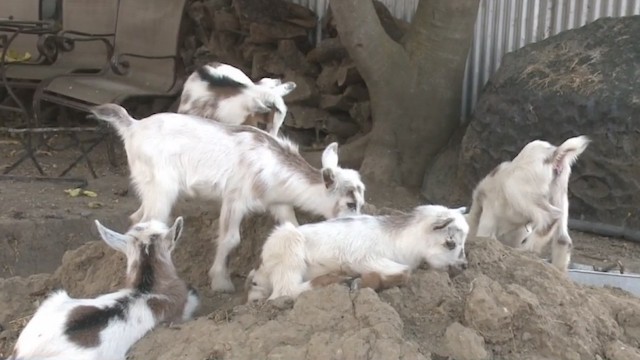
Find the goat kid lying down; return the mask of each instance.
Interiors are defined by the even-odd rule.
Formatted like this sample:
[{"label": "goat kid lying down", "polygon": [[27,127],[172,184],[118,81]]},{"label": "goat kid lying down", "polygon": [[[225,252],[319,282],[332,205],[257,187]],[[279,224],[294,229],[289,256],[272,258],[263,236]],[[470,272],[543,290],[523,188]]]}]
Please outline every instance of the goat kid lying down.
[{"label": "goat kid lying down", "polygon": [[94,298],[80,299],[70,298],[64,290],[58,290],[45,299],[20,335],[10,359],[73,360],[124,360],[129,348],[160,322],[176,323],[189,320],[199,305],[198,293],[179,278],[171,259],[171,254],[182,232],[183,219],[179,216],[171,228],[160,222],[154,221],[136,224],[124,235],[106,228],[96,220],[96,225],[101,237],[109,246],[127,256],[126,285],[124,289]]},{"label": "goat kid lying down", "polygon": [[283,138],[275,138],[263,131],[249,126],[231,126],[188,115],[171,113],[156,114],[138,121],[130,117],[124,108],[114,104],[106,104],[92,108],[96,117],[109,122],[117,129],[124,142],[133,183],[143,204],[131,217],[133,222],[150,219],[168,221],[173,205],[181,195],[222,201],[216,257],[209,272],[212,290],[234,291],[226,264],[228,253],[240,243],[240,225],[244,215],[269,211],[279,223],[290,222],[297,224],[294,207],[298,207],[313,214],[331,218],[359,213],[364,203],[364,186],[357,171],[340,168],[338,164],[337,143],[328,145],[322,156],[322,169],[315,169],[301,157],[295,145]]},{"label": "goat kid lying down", "polygon": [[260,266],[249,273],[246,285],[248,292],[247,298],[249,302],[267,298],[274,299],[283,296],[297,297],[300,293],[318,287],[341,281],[347,277],[361,276],[360,286],[380,289],[402,284],[408,280],[410,272],[425,261],[434,269],[465,268],[467,263],[464,247],[469,227],[463,215],[464,209],[451,209],[438,205],[417,206],[410,214],[379,216],[362,215],[339,218],[297,227],[289,223],[278,226],[267,239],[263,247]]},{"label": "goat kid lying down", "polygon": [[568,139],[557,147],[545,141],[537,140],[528,143],[512,161],[507,161],[500,164],[478,184],[473,193],[473,202],[467,218],[472,236],[485,237],[492,237],[510,246],[534,251],[538,253],[551,241],[552,245],[552,265],[563,271],[568,268],[572,243],[568,230],[569,203],[568,198],[568,184],[571,172],[571,167],[590,142],[586,136],[579,136]]},{"label": "goat kid lying down", "polygon": [[255,83],[239,69],[227,64],[212,62],[200,67],[190,75],[185,83],[177,113],[195,115],[231,125],[250,125],[256,127],[262,126],[273,136],[277,136],[279,129],[283,123],[288,109],[283,98],[297,87],[294,82],[283,83],[278,79],[264,78]]}]

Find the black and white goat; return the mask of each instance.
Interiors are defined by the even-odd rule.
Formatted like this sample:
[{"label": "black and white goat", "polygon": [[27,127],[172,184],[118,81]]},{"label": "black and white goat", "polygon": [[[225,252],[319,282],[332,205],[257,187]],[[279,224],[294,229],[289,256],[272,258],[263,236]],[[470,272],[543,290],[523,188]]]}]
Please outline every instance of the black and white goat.
[{"label": "black and white goat", "polygon": [[181,195],[222,201],[216,257],[209,273],[213,290],[234,291],[226,265],[228,253],[240,243],[240,225],[243,218],[250,213],[269,211],[279,223],[290,222],[297,224],[294,207],[298,207],[310,213],[330,218],[359,213],[364,203],[365,187],[357,171],[338,167],[337,142],[327,146],[322,157],[322,169],[315,169],[301,157],[296,146],[285,139],[273,137],[261,130],[247,126],[230,126],[189,115],[170,113],[156,114],[138,121],[130,117],[126,110],[116,104],[106,104],[92,108],[93,115],[114,125],[124,142],[133,183],[143,203],[131,217],[133,222],[151,219],[168,221],[173,205]]},{"label": "black and white goat", "polygon": [[410,272],[424,262],[428,263],[433,269],[466,268],[467,262],[464,249],[469,227],[463,215],[465,208],[451,209],[438,205],[417,206],[410,214],[379,216],[362,215],[339,218],[297,227],[289,223],[278,226],[267,239],[262,250],[260,266],[250,272],[246,283],[248,287],[248,301],[277,298],[281,296],[297,297],[302,292],[342,280],[349,277],[359,277],[360,287],[369,287],[376,290],[402,284],[408,280]]},{"label": "black and white goat", "polygon": [[262,126],[273,136],[277,136],[279,130],[284,121],[287,111],[283,97],[295,89],[297,85],[293,82],[287,82],[283,84],[279,79],[264,78],[255,83],[240,70],[230,65],[213,62],[202,66],[189,76],[184,86],[179,107],[178,113],[194,115],[232,125],[250,125],[256,127]]},{"label": "black and white goat", "polygon": [[182,233],[183,219],[179,216],[171,228],[160,222],[154,221],[136,224],[124,235],[106,228],[96,220],[96,225],[101,237],[109,246],[126,255],[127,259],[126,285],[124,289],[94,298],[80,299],[70,298],[64,290],[56,291],[45,300],[21,333],[9,360],[32,359],[53,360],[124,360],[129,348],[160,322],[177,323],[189,320],[199,305],[198,293],[178,277],[170,255]]},{"label": "black and white goat", "polygon": [[572,165],[589,144],[589,139],[585,136],[577,136],[569,139],[557,147],[545,141],[537,140],[528,143],[512,161],[507,161],[500,164],[478,184],[473,193],[473,202],[467,218],[469,222],[472,236],[491,237],[513,247],[532,250],[538,253],[552,240],[552,264],[560,270],[566,270],[569,264],[572,241],[568,231],[568,215],[569,211],[568,186]]}]

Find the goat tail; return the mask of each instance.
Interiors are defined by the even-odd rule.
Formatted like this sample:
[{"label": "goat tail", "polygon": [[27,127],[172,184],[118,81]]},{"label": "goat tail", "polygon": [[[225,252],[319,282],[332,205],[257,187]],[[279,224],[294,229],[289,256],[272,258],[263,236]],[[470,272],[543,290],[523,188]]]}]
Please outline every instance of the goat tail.
[{"label": "goat tail", "polygon": [[134,120],[129,114],[122,106],[116,104],[110,103],[105,104],[92,107],[90,110],[93,116],[101,120],[106,121],[112,124],[118,131],[122,133],[132,124]]},{"label": "goat tail", "polygon": [[242,71],[230,65],[217,63],[213,63],[202,66],[196,70],[197,73],[202,80],[215,87],[227,87],[242,88],[249,87],[254,85],[250,78]]},{"label": "goat tail", "polygon": [[558,168],[562,168],[563,166],[570,167],[576,161],[578,157],[587,147],[591,140],[586,136],[582,135],[568,139],[557,148],[554,154],[554,166]]}]

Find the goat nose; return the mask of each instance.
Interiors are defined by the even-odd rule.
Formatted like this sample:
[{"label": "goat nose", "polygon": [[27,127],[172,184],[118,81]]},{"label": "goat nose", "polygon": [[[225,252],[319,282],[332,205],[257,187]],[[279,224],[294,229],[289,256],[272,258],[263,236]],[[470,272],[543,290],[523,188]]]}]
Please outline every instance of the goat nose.
[{"label": "goat nose", "polygon": [[466,270],[468,268],[468,264],[469,263],[465,262],[463,263],[462,263],[460,267],[461,267],[462,270]]}]

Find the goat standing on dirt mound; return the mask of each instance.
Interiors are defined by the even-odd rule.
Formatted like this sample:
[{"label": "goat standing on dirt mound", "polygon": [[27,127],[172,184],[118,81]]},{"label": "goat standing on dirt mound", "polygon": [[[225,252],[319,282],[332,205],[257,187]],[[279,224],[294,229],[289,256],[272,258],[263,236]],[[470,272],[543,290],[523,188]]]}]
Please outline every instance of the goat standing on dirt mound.
[{"label": "goat standing on dirt mound", "polygon": [[263,125],[272,136],[277,136],[279,129],[283,123],[287,110],[283,97],[288,94],[296,88],[296,84],[292,82],[281,83],[280,79],[264,78],[255,83],[240,70],[230,65],[213,62],[201,67],[191,74],[185,83],[181,97],[178,113],[194,115],[232,125],[250,125],[256,127]]},{"label": "goat standing on dirt mound", "polygon": [[290,222],[297,224],[294,206],[314,214],[330,218],[359,213],[364,203],[364,186],[357,171],[338,167],[337,142],[327,146],[322,157],[322,169],[315,169],[303,159],[294,145],[283,138],[275,138],[263,131],[249,126],[231,126],[209,121],[201,117],[171,113],[156,114],[139,121],[132,119],[123,107],[113,104],[106,104],[92,108],[93,115],[114,125],[124,142],[133,182],[143,204],[131,217],[133,222],[150,219],[168,220],[172,208],[181,193],[189,196],[222,201],[216,257],[209,273],[213,290],[233,291],[234,287],[228,272],[226,262],[229,252],[240,243],[240,223],[247,213],[269,211],[279,223]]},{"label": "goat standing on dirt mound", "polygon": [[512,247],[531,250],[540,253],[546,244],[552,241],[552,265],[563,271],[568,268],[572,243],[568,230],[568,215],[569,211],[568,186],[572,165],[589,144],[589,140],[585,135],[568,139],[558,147],[545,141],[535,140],[526,145],[514,159],[500,164],[478,184],[473,193],[473,202],[467,218],[469,222],[472,236],[483,237],[493,237]]},{"label": "goat standing on dirt mound", "polygon": [[96,219],[96,225],[103,240],[111,247],[127,256],[126,288],[116,292],[89,299],[73,299],[63,290],[57,291],[45,300],[20,335],[10,359],[71,360],[124,360],[129,348],[160,322],[180,322],[190,320],[199,303],[198,294],[178,277],[171,259],[171,254],[182,232],[183,219],[179,216],[171,228],[157,221],[136,224],[124,235],[105,228]]},{"label": "goat standing on dirt mound", "polygon": [[297,297],[303,291],[341,281],[350,276],[360,276],[360,286],[381,289],[403,284],[408,280],[410,271],[425,261],[434,269],[465,268],[467,263],[464,247],[468,231],[468,225],[462,213],[465,209],[451,209],[438,205],[417,206],[410,214],[379,216],[360,215],[329,220],[297,227],[289,223],[278,226],[267,239],[263,247],[260,267],[251,271],[247,280],[249,302],[266,298],[273,299],[283,296]]}]

